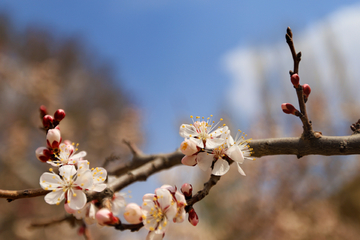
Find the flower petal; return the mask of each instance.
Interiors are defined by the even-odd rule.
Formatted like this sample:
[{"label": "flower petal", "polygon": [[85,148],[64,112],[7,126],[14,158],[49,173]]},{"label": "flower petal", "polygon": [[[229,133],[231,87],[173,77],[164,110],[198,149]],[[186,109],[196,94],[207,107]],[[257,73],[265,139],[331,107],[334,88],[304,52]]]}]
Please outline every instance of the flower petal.
[{"label": "flower petal", "polygon": [[229,163],[227,161],[220,158],[221,159],[219,159],[215,162],[214,167],[212,173],[212,174],[217,176],[221,176],[228,172],[228,171],[230,168]]},{"label": "flower petal", "polygon": [[181,161],[182,163],[183,164],[189,166],[194,166],[198,163],[196,161],[197,155],[192,155],[194,156],[184,156]]},{"label": "flower petal", "polygon": [[226,152],[226,154],[229,158],[238,163],[242,163],[244,162],[244,158],[243,154],[238,145],[234,145],[230,147]]},{"label": "flower petal", "polygon": [[206,142],[206,148],[209,149],[213,149],[218,147],[225,143],[226,139],[220,138],[215,138],[211,139],[208,139]]},{"label": "flower petal", "polygon": [[106,184],[102,183],[98,184],[94,184],[91,189],[93,191],[98,192],[102,192],[107,186]]},{"label": "flower petal", "polygon": [[197,134],[195,127],[192,125],[186,124],[182,124],[180,127],[179,133],[181,137],[188,138],[194,136],[198,135]]},{"label": "flower petal", "polygon": [[241,168],[239,163],[237,163],[237,167],[240,174],[244,176],[246,176],[246,175],[242,168]]},{"label": "flower petal", "polygon": [[191,137],[191,138],[188,139],[193,142],[200,148],[204,148],[204,144],[202,139],[196,138]]},{"label": "flower petal", "polygon": [[200,152],[202,153],[197,154],[197,158],[196,158],[198,165],[201,170],[206,171],[211,167],[213,160],[214,156],[213,154],[209,154],[205,152]]},{"label": "flower petal", "polygon": [[153,231],[149,231],[148,235],[146,236],[146,240],[162,240],[164,236],[164,233],[158,234]]},{"label": "flower petal", "polygon": [[68,206],[73,209],[75,210],[79,210],[82,209],[85,205],[87,201],[87,199],[85,193],[81,190],[73,190],[73,193],[69,194],[68,197]]},{"label": "flower petal", "polygon": [[40,178],[40,185],[43,189],[47,190],[51,190],[55,189],[59,187],[61,187],[62,182],[63,182],[61,178],[56,174],[54,173],[50,173],[46,172],[42,174]]},{"label": "flower petal", "polygon": [[64,193],[62,189],[58,189],[57,191],[53,191],[47,194],[44,198],[46,203],[53,205],[54,204],[60,203],[64,198],[65,193]]},{"label": "flower petal", "polygon": [[72,177],[75,173],[76,175],[76,170],[74,166],[72,165],[66,165],[59,168],[59,173],[63,178],[64,180],[69,181]]},{"label": "flower petal", "polygon": [[93,183],[93,178],[90,170],[86,170],[86,171],[78,175],[77,179],[75,180],[74,184],[82,188],[83,189],[90,189],[92,187]]},{"label": "flower petal", "polygon": [[86,160],[81,160],[77,162],[77,164],[78,168],[77,173],[82,173],[86,171],[87,170],[89,170],[89,162]]}]

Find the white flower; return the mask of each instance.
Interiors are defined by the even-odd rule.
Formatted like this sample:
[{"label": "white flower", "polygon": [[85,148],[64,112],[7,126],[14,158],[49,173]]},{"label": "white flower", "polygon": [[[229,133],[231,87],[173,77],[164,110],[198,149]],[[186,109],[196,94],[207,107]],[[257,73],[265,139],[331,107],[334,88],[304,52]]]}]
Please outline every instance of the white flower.
[{"label": "white flower", "polygon": [[174,202],[172,194],[166,189],[162,188],[155,189],[155,194],[146,194],[143,198],[142,211],[143,209],[143,223],[146,229],[147,229],[155,234],[162,234],[164,233],[169,220],[171,220],[175,217],[177,212],[176,203]]},{"label": "white flower", "polygon": [[[204,171],[208,169],[213,166],[212,174],[217,176],[221,176],[228,172],[230,166],[228,160],[232,160],[236,163],[238,170],[241,175],[246,176],[245,172],[244,172],[240,166],[244,161],[244,159],[250,159],[251,151],[248,144],[251,140],[245,140],[243,136],[239,137],[237,134],[235,141],[231,136],[227,137],[226,143],[218,147],[211,150],[206,150],[206,152],[201,152],[197,154],[193,161],[196,161],[197,165]],[[192,158],[188,160],[188,162],[191,163]]]},{"label": "white flower", "polygon": [[[107,186],[104,182],[105,181],[107,176],[107,172],[104,168],[100,167],[95,167],[97,168],[92,168],[91,171],[93,178],[93,186],[90,187],[89,190],[100,192],[104,190]],[[82,173],[88,171],[89,169],[89,162],[86,160],[79,160],[78,163],[78,173]]]},{"label": "white flower", "polygon": [[50,169],[51,173],[46,172],[41,175],[40,180],[40,184],[43,189],[52,191],[45,196],[45,201],[49,204],[59,204],[66,197],[69,207],[75,210],[78,210],[84,207],[87,201],[84,191],[89,188],[93,186],[93,180],[92,175],[90,170],[86,171],[81,174],[77,174],[76,168],[72,165],[66,165],[59,168],[59,172],[60,176],[56,174]]},{"label": "white flower", "polygon": [[[203,148],[212,149],[224,144],[226,139],[222,137],[223,133],[229,132],[227,126],[216,128],[219,123],[215,124],[214,121],[210,123],[210,118],[207,119],[207,121],[199,121],[200,117],[196,117],[196,121],[193,120],[193,124],[182,124],[180,127],[179,133],[182,137],[187,138],[195,143],[199,148]],[[219,120],[222,121],[222,119]]]},{"label": "white flower", "polygon": [[210,153],[206,152],[202,152],[198,154],[197,161],[198,167],[204,171],[205,171],[211,167],[213,162],[214,161],[215,161],[212,172],[213,175],[220,176],[224,175],[230,168],[228,161],[225,158],[227,147],[226,145],[222,145],[212,150],[211,151]]},{"label": "white flower", "polygon": [[[252,150],[248,144],[251,140],[251,139],[246,140],[243,135],[239,137],[238,133],[234,141],[232,137],[230,136],[229,140],[229,144],[230,146],[226,153],[227,156],[236,163],[238,170],[241,175],[246,176],[245,172],[243,170],[240,166],[244,161],[245,159],[248,160],[254,160],[256,159],[250,157],[252,153]],[[239,132],[241,132],[240,129]]]},{"label": "white flower", "polygon": [[86,152],[82,151],[76,154],[78,143],[75,147],[73,142],[71,145],[70,143],[61,143],[59,147],[59,153],[55,154],[56,158],[56,160],[50,160],[46,162],[50,164],[53,166],[58,167],[63,165],[72,164],[77,164],[78,161],[82,158],[86,156]]}]

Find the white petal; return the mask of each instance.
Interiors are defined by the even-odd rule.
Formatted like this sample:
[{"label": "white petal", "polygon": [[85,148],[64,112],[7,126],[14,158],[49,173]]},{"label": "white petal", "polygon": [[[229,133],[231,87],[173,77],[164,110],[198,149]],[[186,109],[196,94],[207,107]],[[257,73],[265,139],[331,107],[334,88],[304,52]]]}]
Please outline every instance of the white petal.
[{"label": "white petal", "polygon": [[215,138],[211,139],[207,139],[206,144],[206,148],[209,149],[213,149],[220,146],[225,143],[226,139],[220,138]]},{"label": "white petal", "polygon": [[59,174],[67,181],[69,181],[76,172],[76,170],[74,166],[72,165],[66,165],[59,168]]},{"label": "white petal", "polygon": [[101,192],[107,187],[107,185],[102,183],[98,184],[94,184],[92,188],[91,189],[92,191]]},{"label": "white petal", "polygon": [[51,173],[45,172],[47,173],[43,173],[40,178],[40,184],[43,189],[50,190],[57,189],[55,188],[61,187],[61,185],[63,182],[61,178],[56,174],[55,173]]},{"label": "white petal", "polygon": [[100,167],[95,168],[92,172],[94,181],[94,184],[101,183],[105,181],[107,176],[107,172],[104,168]]},{"label": "white petal", "polygon": [[234,145],[230,147],[226,152],[226,154],[229,158],[238,163],[243,163],[244,161],[244,159],[243,154],[238,145]]},{"label": "white petal", "polygon": [[163,233],[161,234],[157,234],[153,231],[149,231],[148,236],[147,234],[146,240],[162,240],[164,235]]},{"label": "white petal", "polygon": [[124,196],[123,196],[124,194],[118,192],[114,194],[115,197],[112,202],[112,210],[114,215],[118,215],[121,211],[122,208],[125,207],[126,203]]},{"label": "white petal", "polygon": [[195,138],[192,137],[188,139],[193,142],[200,148],[204,148],[204,144],[202,139]]},{"label": "white petal", "polygon": [[53,205],[54,204],[61,202],[64,198],[64,193],[62,189],[60,189],[54,192],[55,191],[53,191],[47,194],[44,198],[46,203]]},{"label": "white petal", "polygon": [[96,222],[96,209],[94,204],[90,203],[90,206],[87,213],[85,218],[85,222],[90,225]]},{"label": "white petal", "polygon": [[189,166],[193,166],[197,164],[196,160],[197,156],[198,155],[194,155],[192,156],[184,156],[181,161],[182,163],[183,164]]},{"label": "white petal", "polygon": [[188,138],[192,136],[193,138],[193,136],[197,136],[197,133],[195,127],[192,125],[186,124],[182,124],[180,127],[179,133],[181,137]]},{"label": "white petal", "polygon": [[70,159],[75,160],[79,159],[80,158],[84,157],[88,154],[84,151],[80,151],[82,152],[77,153],[70,157]]},{"label": "white petal", "polygon": [[77,164],[78,168],[77,173],[81,173],[80,174],[86,171],[87,170],[89,170],[89,162],[86,160],[81,160],[77,162]]},{"label": "white petal", "polygon": [[155,191],[155,194],[157,198],[157,200],[161,208],[163,209],[172,204],[173,198],[169,191],[166,189],[161,188],[157,188]]},{"label": "white petal", "polygon": [[84,192],[80,190],[73,190],[73,193],[69,193],[68,196],[68,206],[73,209],[76,210],[82,209],[85,205],[87,201],[87,200],[86,196]]},{"label": "white petal", "polygon": [[214,155],[213,154],[209,154],[204,152],[200,152],[202,153],[197,154],[197,158],[196,158],[198,165],[199,166],[201,170],[206,171],[211,167],[213,160]]},{"label": "white petal", "polygon": [[239,162],[238,164],[237,162],[237,167],[240,174],[244,176],[246,176],[245,172],[244,172],[240,166]]},{"label": "white petal", "polygon": [[213,168],[212,174],[217,176],[221,176],[228,172],[228,171],[230,168],[229,164],[226,160],[220,159],[219,159],[215,162],[214,166],[214,170]]},{"label": "white petal", "polygon": [[92,187],[93,183],[93,178],[90,170],[88,170],[80,174],[75,181],[74,184],[82,188],[83,189],[90,189]]}]

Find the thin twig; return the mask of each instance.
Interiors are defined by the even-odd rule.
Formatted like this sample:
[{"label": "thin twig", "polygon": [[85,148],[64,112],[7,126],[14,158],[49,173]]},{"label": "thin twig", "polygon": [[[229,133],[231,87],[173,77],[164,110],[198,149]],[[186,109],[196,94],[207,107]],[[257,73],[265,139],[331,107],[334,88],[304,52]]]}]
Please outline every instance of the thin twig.
[{"label": "thin twig", "polygon": [[204,188],[196,193],[191,199],[187,200],[187,204],[186,208],[185,208],[187,212],[192,208],[195,203],[200,201],[204,198],[209,194],[211,188],[216,185],[219,180],[220,180],[221,176],[219,176],[211,175],[210,179],[204,184]]},{"label": "thin twig", "polygon": [[132,232],[138,231],[144,226],[142,222],[138,224],[124,224],[120,222],[118,223],[120,224],[113,225],[111,225],[115,227],[115,229],[122,231],[126,230],[130,230]]},{"label": "thin twig", "polygon": [[[310,139],[314,137],[314,134],[311,123],[308,118],[306,108],[304,96],[303,92],[303,88],[300,84],[296,89],[300,110],[300,114],[297,115],[301,120],[303,124],[303,128],[304,130],[302,136],[303,139]],[[294,66],[294,67],[293,71],[289,71],[291,77],[294,74],[298,74],[299,70],[299,64],[301,60],[301,52],[296,53],[295,46],[293,40],[293,35],[291,30],[289,26],[287,29],[286,37],[286,41],[290,49],[292,55]]]}]

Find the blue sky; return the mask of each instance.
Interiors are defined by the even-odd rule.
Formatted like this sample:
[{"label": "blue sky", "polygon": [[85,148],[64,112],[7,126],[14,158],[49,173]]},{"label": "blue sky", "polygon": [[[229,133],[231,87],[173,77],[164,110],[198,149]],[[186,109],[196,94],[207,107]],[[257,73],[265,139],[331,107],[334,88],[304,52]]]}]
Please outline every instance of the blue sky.
[{"label": "blue sky", "polygon": [[[233,111],[227,108],[226,98],[229,82],[229,76],[224,69],[222,61],[225,54],[236,47],[245,46],[283,41],[286,27],[290,26],[296,31],[300,31],[340,7],[348,5],[358,1],[294,1],[244,1],[226,0],[222,1],[190,0],[176,1],[154,0],[110,1],[80,1],[76,0],[52,1],[23,1],[1,0],[0,9],[9,13],[16,28],[21,29],[29,25],[36,25],[50,29],[59,37],[78,36],[85,41],[87,48],[93,49],[103,58],[112,63],[125,89],[132,97],[135,104],[143,111],[143,127],[147,140],[143,148],[147,153],[168,152],[174,150],[182,140],[177,134],[180,122],[192,115],[206,116],[213,114],[220,119],[219,111]],[[238,128],[242,127],[240,121]]]}]

